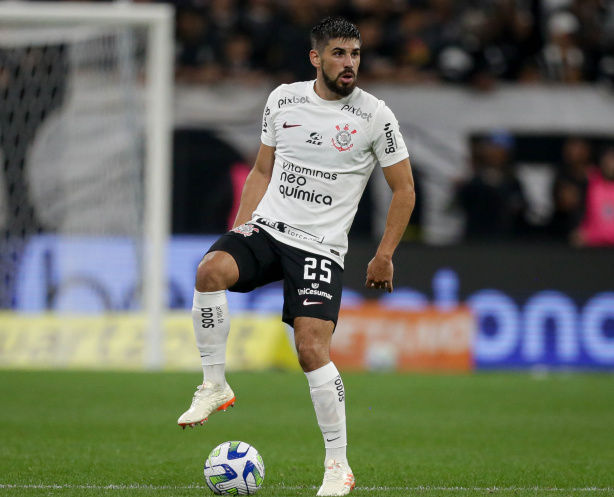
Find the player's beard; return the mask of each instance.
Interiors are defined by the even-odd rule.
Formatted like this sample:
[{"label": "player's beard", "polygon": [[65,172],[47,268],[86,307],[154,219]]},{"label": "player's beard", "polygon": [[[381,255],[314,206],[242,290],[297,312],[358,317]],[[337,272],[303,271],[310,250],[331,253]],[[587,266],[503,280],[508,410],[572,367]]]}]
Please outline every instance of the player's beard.
[{"label": "player's beard", "polygon": [[[323,80],[327,88],[332,92],[342,97],[345,97],[351,94],[355,87],[357,77],[353,70],[349,69],[344,69],[334,80],[329,76],[322,65],[322,74]],[[343,83],[340,79],[342,75],[348,73],[352,73],[354,76],[354,78],[350,84]]]}]

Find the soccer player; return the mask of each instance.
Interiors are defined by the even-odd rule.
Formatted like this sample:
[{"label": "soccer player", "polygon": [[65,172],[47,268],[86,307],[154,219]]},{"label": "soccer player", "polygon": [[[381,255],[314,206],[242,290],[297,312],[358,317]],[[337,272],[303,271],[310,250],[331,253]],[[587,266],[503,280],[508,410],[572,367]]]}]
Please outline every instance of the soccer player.
[{"label": "soccer player", "polygon": [[225,378],[225,352],[230,325],[226,291],[247,292],[274,281],[284,280],[283,321],[293,327],[299,362],[306,375],[326,451],[324,479],[317,496],[347,495],[356,483],[346,457],[345,391],[340,374],[330,359],[329,350],[340,307],[343,265],[348,243],[347,236],[361,196],[373,169],[378,162],[393,193],[384,233],[374,258],[368,263],[366,287],[393,291],[393,254],[408,223],[414,204],[413,180],[407,151],[396,119],[385,103],[356,87],[361,41],[359,32],[353,24],[342,18],[326,18],[314,27],[311,33],[310,61],[317,71],[316,80],[280,86],[270,94],[264,110],[260,151],[245,184],[234,228],[215,242],[198,266],[192,313],[197,344],[202,358],[204,381],[194,395],[191,406],[177,421],[182,427],[203,424],[211,413],[234,404],[235,396]]}]

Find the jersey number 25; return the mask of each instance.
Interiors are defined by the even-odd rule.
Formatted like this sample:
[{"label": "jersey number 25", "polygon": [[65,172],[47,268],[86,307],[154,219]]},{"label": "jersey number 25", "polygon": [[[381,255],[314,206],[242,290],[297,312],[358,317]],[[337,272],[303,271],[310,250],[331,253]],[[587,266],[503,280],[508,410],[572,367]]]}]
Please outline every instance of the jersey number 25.
[{"label": "jersey number 25", "polygon": [[319,281],[330,283],[331,281],[331,272],[330,267],[331,261],[326,259],[322,259],[320,264],[320,268],[321,272],[318,279],[317,269],[317,262],[318,264],[317,258],[307,257],[305,258],[304,275],[304,280],[314,280],[319,279]]}]

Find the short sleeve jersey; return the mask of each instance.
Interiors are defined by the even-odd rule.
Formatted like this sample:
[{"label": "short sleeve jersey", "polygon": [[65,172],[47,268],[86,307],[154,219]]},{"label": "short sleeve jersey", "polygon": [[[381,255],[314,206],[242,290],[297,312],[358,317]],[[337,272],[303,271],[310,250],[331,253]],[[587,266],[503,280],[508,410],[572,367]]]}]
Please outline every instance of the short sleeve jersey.
[{"label": "short sleeve jersey", "polygon": [[261,226],[275,238],[285,244],[329,257],[342,267],[348,244],[348,234],[364,189],[375,165],[379,162],[381,168],[393,165],[409,156],[395,116],[384,102],[357,87],[349,96],[335,101],[322,100],[314,91],[314,81],[279,86],[270,94],[264,111],[261,139],[262,143],[275,148],[275,161],[270,183],[250,222]]}]

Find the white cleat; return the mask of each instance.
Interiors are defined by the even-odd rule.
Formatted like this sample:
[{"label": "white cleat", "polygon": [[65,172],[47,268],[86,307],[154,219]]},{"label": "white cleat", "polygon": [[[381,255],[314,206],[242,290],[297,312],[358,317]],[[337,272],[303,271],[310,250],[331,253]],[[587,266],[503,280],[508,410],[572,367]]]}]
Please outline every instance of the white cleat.
[{"label": "white cleat", "polygon": [[342,462],[338,462],[332,459],[330,459],[326,462],[323,483],[316,496],[344,496],[349,494],[355,486],[355,479],[351,469],[347,463]]},{"label": "white cleat", "polygon": [[178,424],[184,428],[187,426],[194,427],[198,425],[203,425],[207,420],[210,414],[215,411],[224,411],[230,406],[234,406],[235,400],[235,396],[232,390],[227,383],[223,387],[206,382],[202,385],[199,385],[195,393],[190,407],[178,420]]}]

